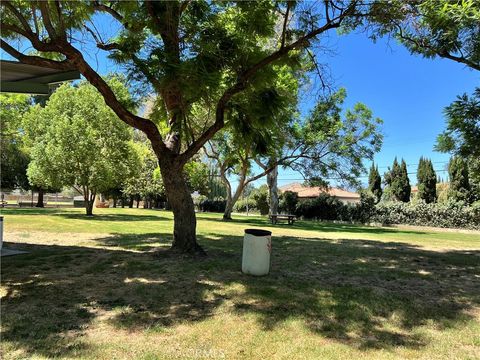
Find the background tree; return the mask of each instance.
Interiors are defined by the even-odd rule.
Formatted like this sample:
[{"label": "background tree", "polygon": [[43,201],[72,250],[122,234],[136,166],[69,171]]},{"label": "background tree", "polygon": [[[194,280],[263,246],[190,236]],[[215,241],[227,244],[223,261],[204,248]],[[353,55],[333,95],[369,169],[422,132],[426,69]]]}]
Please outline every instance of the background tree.
[{"label": "background tree", "polygon": [[405,202],[409,202],[410,200],[411,189],[408,176],[406,164],[403,158],[400,165],[398,163],[397,158],[395,158],[393,164],[392,169],[387,171],[384,175],[384,179],[389,188],[388,192],[393,196],[395,200]]},{"label": "background tree", "polygon": [[[224,218],[230,219],[232,208],[246,185],[267,175],[274,174],[278,166],[289,167],[304,174],[306,178],[315,180],[323,185],[328,185],[323,179],[334,176],[341,182],[351,185],[359,185],[358,177],[365,171],[363,159],[371,159],[380,148],[382,143],[382,136],[379,130],[382,120],[373,116],[372,111],[363,104],[357,103],[353,108],[343,111],[342,106],[346,97],[346,91],[341,88],[338,92],[320,99],[309,116],[302,121],[293,123],[284,122],[283,129],[265,132],[264,138],[257,137],[252,140],[241,138],[230,133],[224,133],[221,141],[217,139],[217,145],[206,150],[209,155],[217,160],[220,165],[220,174],[229,189],[228,171],[239,174],[238,185],[233,196],[229,196],[227,190],[227,205]],[[272,207],[272,194],[276,194],[276,177],[268,178],[269,200],[269,212],[278,212],[278,197],[276,197],[276,205]],[[255,172],[251,171],[253,162],[261,168]],[[258,151],[256,147],[260,145],[267,146],[267,150]],[[260,158],[261,152],[272,154]]]},{"label": "background tree", "polygon": [[464,94],[445,108],[444,113],[446,120],[446,130],[437,137],[437,143],[434,150],[453,154],[468,159],[469,175],[470,184],[472,192],[472,201],[480,199],[480,106],[480,88],[476,88],[474,92],[471,96]]},{"label": "background tree", "polygon": [[448,166],[449,177],[450,179],[449,194],[449,198],[453,199],[456,201],[463,201],[468,204],[471,200],[471,191],[469,178],[468,165],[466,161],[462,157],[458,156],[455,156],[450,159]]},{"label": "background tree", "polygon": [[443,152],[453,153],[461,156],[479,158],[480,154],[480,88],[477,87],[471,96],[465,94],[458,96],[456,101],[455,101],[444,109],[444,113],[446,120],[446,130],[438,136],[435,150]]},{"label": "background tree", "polygon": [[24,139],[22,119],[29,109],[31,105],[31,100],[29,96],[23,95],[14,95],[0,94],[0,115],[1,125],[0,129],[1,133],[0,145],[1,167],[1,182],[0,186],[3,191],[7,190],[20,189],[28,190],[30,187],[26,171],[30,160]]},{"label": "background tree", "polygon": [[328,185],[327,178],[335,178],[338,183],[353,186],[360,186],[359,177],[366,172],[363,160],[367,159],[372,160],[375,153],[380,150],[383,140],[380,127],[383,122],[380,118],[375,118],[371,110],[365,105],[357,102],[352,109],[342,110],[346,97],[346,89],[341,89],[336,92],[319,100],[309,115],[302,121],[294,125],[293,132],[293,139],[290,148],[293,155],[281,164],[287,166],[302,173],[305,179],[318,185]]},{"label": "background tree", "polygon": [[[224,2],[184,1],[106,2],[36,1],[26,2],[18,0],[1,2],[2,50],[23,63],[47,66],[63,70],[77,69],[100,93],[119,118],[127,124],[146,133],[158,158],[165,189],[174,213],[174,239],[172,247],[182,252],[204,253],[196,241],[196,222],[193,202],[183,172],[183,167],[225,124],[225,114],[231,110],[230,105],[237,95],[246,91],[253,91],[257,85],[274,75],[272,64],[281,62],[293,64],[306,48],[315,44],[322,34],[340,27],[346,19],[351,27],[371,11],[372,4],[359,1],[327,1],[319,3],[273,2],[269,1],[251,2]],[[154,92],[157,113],[162,115],[156,120],[138,116],[128,108],[87,61],[80,50],[91,39],[99,49],[106,51],[111,59],[122,65],[141,88]],[[215,103],[215,121],[200,123],[190,117],[193,104]],[[115,33],[101,34],[96,30],[103,26],[91,26],[100,21],[105,22],[105,16],[110,16],[118,22]],[[29,56],[18,51],[10,42],[19,38],[25,41],[41,54]],[[53,60],[44,54],[56,53],[63,56],[63,60]]]},{"label": "background tree", "polygon": [[[43,135],[34,145],[31,152],[32,159],[27,171],[30,182],[46,188],[51,187],[73,186],[84,197],[87,215],[92,215],[93,206],[96,195],[111,188],[120,182],[119,180],[127,177],[130,170],[128,162],[129,154],[132,150],[130,141],[132,137],[132,131],[124,124],[118,121],[116,115],[105,103],[93,86],[84,83],[75,88],[67,84],[62,86],[52,95],[44,108],[38,106],[32,109],[29,115],[30,119],[29,123],[35,123],[45,129]],[[130,98],[128,92],[121,82],[115,79],[110,79],[110,86],[116,90],[117,96],[127,102]]]},{"label": "background tree", "polygon": [[382,192],[381,181],[381,177],[378,170],[378,165],[376,166],[372,161],[372,165],[370,169],[369,176],[368,185],[368,189],[375,198],[377,204],[380,200],[382,196],[383,190]]},{"label": "background tree", "polygon": [[417,172],[417,176],[418,184],[417,182],[418,190],[418,197],[423,200],[427,203],[432,203],[436,201],[436,190],[437,178],[431,160],[421,157],[419,161]]}]

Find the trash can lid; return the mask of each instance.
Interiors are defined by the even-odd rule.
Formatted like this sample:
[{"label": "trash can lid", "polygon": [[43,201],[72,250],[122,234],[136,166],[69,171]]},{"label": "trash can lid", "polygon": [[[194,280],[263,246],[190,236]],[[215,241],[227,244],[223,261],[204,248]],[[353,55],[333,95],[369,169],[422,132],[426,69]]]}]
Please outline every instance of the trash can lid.
[{"label": "trash can lid", "polygon": [[271,231],[269,231],[261,229],[245,229],[245,233],[248,234],[255,236],[271,236]]}]

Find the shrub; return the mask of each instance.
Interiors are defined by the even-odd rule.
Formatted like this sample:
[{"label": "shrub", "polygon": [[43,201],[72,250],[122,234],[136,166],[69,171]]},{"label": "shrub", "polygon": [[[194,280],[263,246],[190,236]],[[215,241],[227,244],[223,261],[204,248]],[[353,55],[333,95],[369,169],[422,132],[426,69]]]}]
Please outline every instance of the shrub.
[{"label": "shrub", "polygon": [[268,190],[266,185],[263,185],[257,189],[253,190],[251,194],[251,198],[255,201],[255,205],[256,209],[260,212],[261,215],[265,215],[269,213],[268,194]]},{"label": "shrub", "polygon": [[223,213],[225,210],[226,205],[226,201],[224,200],[213,200],[207,199],[202,201],[199,205],[200,205],[200,210],[204,212],[216,212]]},{"label": "shrub", "polygon": [[295,213],[297,216],[301,216],[306,219],[333,220],[339,220],[341,216],[343,204],[336,198],[331,196],[327,194],[320,194],[317,198],[304,201],[298,203],[296,209]]},{"label": "shrub", "polygon": [[294,192],[290,191],[286,191],[280,195],[279,204],[279,211],[282,213],[294,214],[298,203],[298,194]]},{"label": "shrub", "polygon": [[364,223],[369,222],[372,217],[375,213],[375,207],[376,199],[373,195],[366,192],[360,192],[360,202],[352,206],[347,206],[352,209],[350,211],[350,216],[349,220]]},{"label": "shrub", "polygon": [[463,202],[450,201],[442,204],[436,203],[426,204],[423,200],[418,202],[409,204],[397,202],[387,202],[378,204],[372,220],[386,224],[399,224],[440,227],[480,229],[480,214],[476,211],[475,207],[469,207]]}]

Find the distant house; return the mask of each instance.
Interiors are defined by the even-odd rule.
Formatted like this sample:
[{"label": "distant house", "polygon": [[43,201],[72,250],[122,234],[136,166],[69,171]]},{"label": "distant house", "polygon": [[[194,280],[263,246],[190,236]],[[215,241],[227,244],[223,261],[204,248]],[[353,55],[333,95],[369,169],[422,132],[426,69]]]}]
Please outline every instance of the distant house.
[{"label": "distant house", "polygon": [[322,193],[326,193],[337,198],[344,203],[356,203],[360,202],[360,195],[357,193],[351,192],[337,188],[333,188],[331,187],[327,189],[320,187],[308,187],[303,185],[299,183],[292,183],[279,187],[280,192],[290,191],[297,193],[300,200],[305,199],[310,199],[318,197]]}]

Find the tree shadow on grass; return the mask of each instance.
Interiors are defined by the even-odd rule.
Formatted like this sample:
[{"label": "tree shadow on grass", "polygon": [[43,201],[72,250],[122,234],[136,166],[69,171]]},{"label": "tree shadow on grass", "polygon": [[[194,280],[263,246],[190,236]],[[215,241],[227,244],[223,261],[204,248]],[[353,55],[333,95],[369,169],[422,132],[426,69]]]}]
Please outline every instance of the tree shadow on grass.
[{"label": "tree shadow on grass", "polygon": [[[290,229],[294,229],[312,231],[343,232],[380,234],[391,233],[400,233],[409,234],[424,235],[427,233],[421,231],[401,229],[372,226],[349,224],[343,224],[324,221],[305,220],[297,221],[293,224],[288,224],[287,221],[281,221],[276,224],[272,224],[267,217],[261,218],[237,217],[229,221],[229,223],[262,226],[267,226],[273,228]],[[202,220],[218,222],[223,220],[220,213],[218,218],[197,216]]]},{"label": "tree shadow on grass", "polygon": [[[216,309],[222,306],[230,313],[240,316],[253,314],[263,329],[268,332],[289,319],[300,319],[311,332],[357,348],[388,348],[396,346],[420,348],[429,342],[414,330],[421,326],[432,324],[437,328],[459,328],[472,318],[468,311],[480,304],[480,251],[430,251],[403,243],[356,240],[327,240],[306,238],[274,237],[271,275],[263,277],[253,277],[240,273],[242,237],[223,237],[219,241],[199,236],[200,243],[208,249],[210,256],[202,260],[172,256],[167,250],[169,233],[141,235],[116,235],[96,241],[116,249],[20,244],[16,246],[31,252],[21,256],[2,259],[2,284],[7,291],[2,300],[2,339],[30,355],[57,356],[86,356],[90,345],[81,339],[99,310],[109,313],[109,324],[127,330],[162,329],[181,323],[194,323],[214,316]],[[161,250],[153,251],[152,239],[156,239]],[[126,251],[136,243],[142,252]]]},{"label": "tree shadow on grass", "polygon": [[155,221],[166,220],[170,221],[173,219],[166,217],[152,215],[130,214],[95,214],[95,212],[93,216],[88,216],[84,214],[74,213],[59,213],[53,215],[62,217],[66,219],[84,220],[95,221],[105,221],[109,222],[116,221],[126,222],[145,221]]},{"label": "tree shadow on grass", "polygon": [[65,212],[65,210],[61,208],[38,208],[32,207],[34,208],[2,208],[1,211],[2,215],[50,215],[54,214],[63,213]]}]

